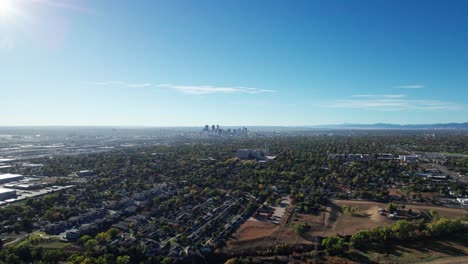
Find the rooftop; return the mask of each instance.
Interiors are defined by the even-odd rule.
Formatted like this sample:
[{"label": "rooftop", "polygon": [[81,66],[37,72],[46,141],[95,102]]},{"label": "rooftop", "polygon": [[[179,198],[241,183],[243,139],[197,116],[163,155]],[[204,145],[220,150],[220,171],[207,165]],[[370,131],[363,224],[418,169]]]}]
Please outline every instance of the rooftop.
[{"label": "rooftop", "polygon": [[22,177],[22,175],[18,174],[12,174],[8,173],[6,174],[0,174],[0,179],[7,179],[11,178]]},{"label": "rooftop", "polygon": [[0,188],[0,194],[5,193],[17,192],[14,190],[4,188]]}]

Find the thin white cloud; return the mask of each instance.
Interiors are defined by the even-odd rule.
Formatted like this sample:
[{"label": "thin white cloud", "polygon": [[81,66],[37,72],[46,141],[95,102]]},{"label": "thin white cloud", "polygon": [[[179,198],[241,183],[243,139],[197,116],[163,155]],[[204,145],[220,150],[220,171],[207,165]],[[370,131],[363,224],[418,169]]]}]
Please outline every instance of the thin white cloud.
[{"label": "thin white cloud", "polygon": [[101,86],[105,86],[120,85],[124,85],[125,83],[126,82],[118,81],[102,81],[98,82],[93,82],[90,84]]},{"label": "thin white cloud", "polygon": [[382,95],[370,94],[358,94],[356,95],[352,95],[352,97],[359,98],[403,98],[408,96],[404,94],[386,94]]},{"label": "thin white cloud", "polygon": [[397,86],[397,88],[406,89],[421,89],[425,87],[424,85],[404,85],[402,86]]},{"label": "thin white cloud", "polygon": [[127,84],[128,87],[135,88],[141,88],[150,87],[153,85],[150,83],[135,83],[131,84]]},{"label": "thin white cloud", "polygon": [[[334,108],[361,109],[373,110],[390,111],[415,110],[454,110],[463,108],[464,106],[456,103],[437,100],[415,99],[404,99],[404,97],[388,97],[382,96],[380,97],[362,97],[362,99],[350,99],[338,100],[331,104],[330,106]],[[356,98],[356,95],[351,97]]]},{"label": "thin white cloud", "polygon": [[230,87],[208,86],[191,86],[185,85],[163,84],[159,84],[158,87],[163,88],[174,89],[186,94],[197,95],[201,95],[221,93],[227,94],[238,93],[250,94],[269,93],[273,93],[277,91],[272,90],[262,89],[247,87]]},{"label": "thin white cloud", "polygon": [[122,81],[111,80],[111,81],[92,82],[91,84],[93,85],[102,86],[123,86],[131,88],[143,88],[150,87],[153,85],[150,83],[130,83]]},{"label": "thin white cloud", "polygon": [[74,1],[70,1],[50,0],[31,0],[31,2],[57,8],[65,9],[82,12],[87,13],[94,13],[94,10],[90,8],[79,5]]}]

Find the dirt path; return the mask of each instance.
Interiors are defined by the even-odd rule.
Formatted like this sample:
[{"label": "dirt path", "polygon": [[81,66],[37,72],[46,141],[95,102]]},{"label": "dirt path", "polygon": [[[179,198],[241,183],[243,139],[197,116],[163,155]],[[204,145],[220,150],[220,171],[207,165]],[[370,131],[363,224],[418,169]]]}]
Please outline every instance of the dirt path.
[{"label": "dirt path", "polygon": [[[401,204],[406,206],[406,211],[410,208],[425,211],[434,210],[438,212],[440,216],[453,217],[461,216],[468,214],[468,209],[454,208],[445,207],[439,206],[425,205],[405,204]],[[332,202],[341,205],[346,205],[348,206],[357,205],[361,206],[366,205],[370,207],[376,206],[379,207],[384,208],[388,205],[384,203],[375,202],[371,201],[351,200],[332,200]]]},{"label": "dirt path", "polygon": [[28,235],[24,235],[24,236],[19,237],[13,240],[8,242],[3,245],[4,247],[7,246],[15,244],[25,239]]}]

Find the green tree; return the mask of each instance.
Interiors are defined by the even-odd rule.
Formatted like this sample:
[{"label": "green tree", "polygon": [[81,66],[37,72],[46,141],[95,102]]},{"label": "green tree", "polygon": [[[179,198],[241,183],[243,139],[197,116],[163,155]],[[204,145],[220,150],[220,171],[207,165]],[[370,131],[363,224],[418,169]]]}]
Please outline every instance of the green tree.
[{"label": "green tree", "polygon": [[344,239],[338,235],[334,235],[326,238],[322,240],[322,245],[325,249],[328,254],[332,255],[336,255],[342,253],[344,249]]},{"label": "green tree", "polygon": [[435,236],[450,234],[458,231],[462,230],[464,226],[463,225],[460,219],[450,219],[442,217],[442,218],[437,219],[427,225],[427,229]]},{"label": "green tree", "polygon": [[89,239],[84,245],[87,251],[93,251],[97,248],[96,247],[98,244],[97,240],[93,239]]},{"label": "green tree", "polygon": [[411,238],[411,235],[412,231],[416,230],[416,226],[412,223],[406,220],[399,220],[392,226],[392,230],[396,238],[400,239],[401,240],[405,240]]},{"label": "green tree", "polygon": [[23,261],[28,263],[31,262],[32,258],[32,253],[31,255],[32,250],[31,246],[28,241],[24,241],[17,245],[18,246],[13,247],[12,252],[13,253],[17,256]]},{"label": "green tree", "polygon": [[20,258],[16,255],[12,253],[7,256],[6,261],[9,264],[19,264],[21,263]]},{"label": "green tree", "polygon": [[100,232],[102,233],[98,233],[95,238],[98,242],[101,245],[105,245],[109,240],[110,242],[110,237],[111,237],[108,233],[104,232]]},{"label": "green tree", "polygon": [[304,234],[304,233],[310,229],[310,227],[307,223],[303,222],[300,222],[295,224],[294,223],[293,228],[294,232],[300,235]]},{"label": "green tree", "polygon": [[394,213],[397,209],[398,211],[399,205],[394,203],[393,203],[389,203],[391,204],[388,204],[387,208],[390,213]]},{"label": "green tree", "polygon": [[436,211],[432,209],[430,210],[429,211],[429,215],[430,215],[432,219],[437,219],[439,216],[437,212],[438,211]]},{"label": "green tree", "polygon": [[117,259],[117,264],[126,264],[130,263],[130,256],[125,255],[123,256],[118,256]]},{"label": "green tree", "polygon": [[118,229],[114,228],[110,228],[106,233],[110,236],[111,239],[114,239],[119,235],[120,231]]},{"label": "green tree", "polygon": [[43,255],[42,260],[47,263],[58,263],[58,261],[60,261],[62,257],[62,252],[58,250],[48,250],[43,253]]},{"label": "green tree", "polygon": [[360,232],[353,234],[350,239],[351,246],[355,247],[356,248],[364,248],[370,241],[370,236],[368,231],[360,231]]},{"label": "green tree", "polygon": [[171,264],[173,262],[171,258],[167,257],[165,257],[161,260],[161,264]]},{"label": "green tree", "polygon": [[84,245],[88,240],[92,239],[92,237],[88,235],[85,235],[81,237],[78,241],[78,242],[80,245]]}]

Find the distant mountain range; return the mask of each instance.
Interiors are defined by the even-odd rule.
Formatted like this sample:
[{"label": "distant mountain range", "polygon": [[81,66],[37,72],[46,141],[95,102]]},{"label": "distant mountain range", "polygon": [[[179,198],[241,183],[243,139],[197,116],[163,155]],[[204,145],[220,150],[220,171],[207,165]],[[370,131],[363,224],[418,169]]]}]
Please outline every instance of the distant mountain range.
[{"label": "distant mountain range", "polygon": [[468,129],[468,122],[463,123],[455,123],[433,124],[403,124],[405,125],[397,124],[388,124],[384,123],[368,124],[346,124],[328,125],[314,126],[312,127],[321,128],[346,129],[437,129],[463,129]]}]

